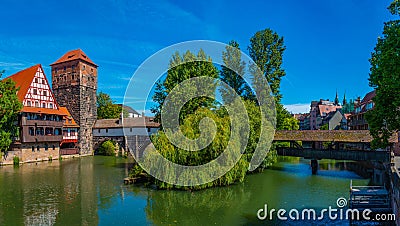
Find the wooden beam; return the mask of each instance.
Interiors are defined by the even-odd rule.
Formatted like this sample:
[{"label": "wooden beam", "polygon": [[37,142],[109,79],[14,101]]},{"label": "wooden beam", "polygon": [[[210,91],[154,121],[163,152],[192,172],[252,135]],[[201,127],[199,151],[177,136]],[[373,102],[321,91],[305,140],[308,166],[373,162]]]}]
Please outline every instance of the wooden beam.
[{"label": "wooden beam", "polygon": [[[372,141],[372,137],[368,130],[293,130],[289,131],[275,131],[274,141],[311,141],[332,142],[337,142],[360,143],[368,143]],[[393,143],[398,142],[397,133],[390,138],[390,142]]]},{"label": "wooden beam", "polygon": [[350,150],[333,150],[311,149],[305,149],[287,148],[277,147],[277,154],[280,156],[286,156],[303,157],[309,159],[331,159],[342,160],[365,161],[371,161],[390,162],[390,153],[386,151],[372,151]]}]

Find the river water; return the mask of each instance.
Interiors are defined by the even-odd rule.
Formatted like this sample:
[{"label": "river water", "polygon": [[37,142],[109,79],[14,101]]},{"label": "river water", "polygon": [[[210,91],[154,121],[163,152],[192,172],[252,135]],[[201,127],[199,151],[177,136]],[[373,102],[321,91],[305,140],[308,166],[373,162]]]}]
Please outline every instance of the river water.
[{"label": "river water", "polygon": [[257,211],[267,205],[269,210],[273,208],[297,209],[314,208],[318,210],[329,207],[336,208],[336,200],[341,197],[348,198],[350,179],[357,185],[366,185],[369,181],[361,178],[351,171],[346,170],[352,163],[339,161],[320,161],[318,175],[312,175],[308,160],[297,158],[282,158],[269,169],[261,173],[248,175],[243,183],[221,188],[213,188],[195,192],[181,191],[161,191],[134,185],[123,185],[123,178],[127,175],[130,164],[128,160],[121,158],[97,156],[33,164],[26,164],[19,167],[7,166],[0,167],[0,225],[188,225],[324,225],[328,224],[343,225],[349,225],[347,221],[334,221],[327,219],[320,221],[280,221],[275,217],[262,221],[257,218]]}]

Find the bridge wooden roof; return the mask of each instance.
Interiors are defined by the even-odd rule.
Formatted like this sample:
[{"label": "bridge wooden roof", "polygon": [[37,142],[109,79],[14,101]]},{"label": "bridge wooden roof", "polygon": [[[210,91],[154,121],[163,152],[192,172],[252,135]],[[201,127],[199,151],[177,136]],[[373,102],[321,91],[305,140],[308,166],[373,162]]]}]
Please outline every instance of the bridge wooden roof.
[{"label": "bridge wooden roof", "polygon": [[[294,130],[290,131],[275,131],[274,141],[318,141],[327,142],[332,141],[353,143],[368,143],[372,141],[372,137],[368,130]],[[391,143],[397,142],[397,135],[395,135],[390,138]]]}]

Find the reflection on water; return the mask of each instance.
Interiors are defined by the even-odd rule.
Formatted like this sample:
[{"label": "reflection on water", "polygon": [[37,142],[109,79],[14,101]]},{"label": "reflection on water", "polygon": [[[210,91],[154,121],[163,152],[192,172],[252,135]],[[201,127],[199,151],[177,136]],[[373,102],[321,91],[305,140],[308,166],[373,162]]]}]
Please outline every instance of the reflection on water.
[{"label": "reflection on water", "polygon": [[123,185],[122,180],[128,173],[129,162],[123,159],[96,156],[70,160],[55,161],[51,163],[27,164],[17,168],[10,166],[0,168],[0,225],[51,225],[55,224],[64,225],[143,225],[147,224],[162,225],[207,225],[211,224],[224,225],[243,225],[278,224],[285,225],[290,224],[297,225],[305,222],[293,222],[259,221],[256,217],[256,212],[266,204],[271,208],[314,208],[319,209],[326,208],[330,205],[335,207],[337,198],[342,197],[348,197],[348,191],[350,179],[355,180],[359,184],[367,184],[367,180],[359,178],[356,174],[346,170],[352,163],[339,161],[319,161],[320,169],[317,176],[312,176],[308,160],[304,160],[297,158],[284,158],[270,169],[258,174],[249,175],[243,183],[227,187],[209,189],[197,192],[177,191],[161,191],[139,186]]}]

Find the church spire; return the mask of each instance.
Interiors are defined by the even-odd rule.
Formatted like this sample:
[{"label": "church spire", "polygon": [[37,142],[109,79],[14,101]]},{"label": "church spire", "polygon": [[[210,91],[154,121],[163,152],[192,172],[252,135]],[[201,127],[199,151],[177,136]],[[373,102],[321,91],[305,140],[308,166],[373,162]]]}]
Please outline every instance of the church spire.
[{"label": "church spire", "polygon": [[335,102],[334,100],[335,105],[339,106],[337,105],[339,105],[338,93],[336,89],[336,93]]},{"label": "church spire", "polygon": [[345,91],[344,93],[343,102],[343,106],[347,104],[346,95]]}]

